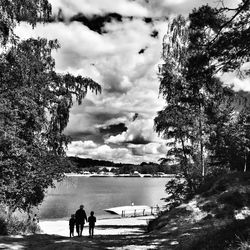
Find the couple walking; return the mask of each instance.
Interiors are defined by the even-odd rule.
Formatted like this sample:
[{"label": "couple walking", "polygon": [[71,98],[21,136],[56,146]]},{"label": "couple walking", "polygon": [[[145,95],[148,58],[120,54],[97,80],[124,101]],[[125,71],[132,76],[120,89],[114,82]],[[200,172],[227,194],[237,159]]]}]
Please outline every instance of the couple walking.
[{"label": "couple walking", "polygon": [[74,227],[76,224],[76,231],[78,235],[78,236],[82,236],[82,232],[84,227],[85,221],[88,221],[89,223],[89,236],[92,237],[93,237],[96,218],[93,211],[92,210],[88,219],[85,211],[83,208],[85,207],[82,205],[80,205],[80,208],[76,211],[75,215],[72,215],[70,221],[69,220],[70,232],[70,238],[72,234],[73,237],[74,235]]}]

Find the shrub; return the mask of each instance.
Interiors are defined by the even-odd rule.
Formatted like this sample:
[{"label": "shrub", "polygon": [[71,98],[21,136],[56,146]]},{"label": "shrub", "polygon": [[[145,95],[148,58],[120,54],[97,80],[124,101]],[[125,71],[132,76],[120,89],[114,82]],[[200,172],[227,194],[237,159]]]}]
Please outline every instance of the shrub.
[{"label": "shrub", "polygon": [[250,239],[246,240],[247,239],[242,239],[241,237],[237,236],[236,238],[238,239],[233,243],[235,244],[230,244],[230,247],[229,245],[228,250],[249,250],[250,248]]},{"label": "shrub", "polygon": [[221,196],[217,199],[222,203],[231,205],[238,209],[244,207],[247,202],[247,199],[244,194],[243,194],[236,190],[237,191],[232,191],[226,192],[220,195]]},{"label": "shrub", "polygon": [[[194,250],[218,250],[229,249],[229,247],[236,247],[230,249],[241,249],[243,250],[244,248],[236,248],[239,247],[239,243],[238,239],[246,239],[249,235],[249,230],[250,218],[241,221],[234,221],[231,223],[225,226],[218,228],[214,228],[214,227],[209,230],[205,231],[207,232],[202,232],[202,235],[201,235],[192,241],[187,243],[188,245],[183,246],[183,245],[178,246],[176,249]],[[246,240],[242,240],[242,242],[246,242]],[[245,249],[249,249],[250,248],[246,248]]]},{"label": "shrub", "polygon": [[191,198],[193,195],[193,193],[188,184],[187,180],[181,175],[177,175],[176,178],[173,179],[168,182],[165,186],[165,192],[169,195],[165,198],[162,199],[167,203],[167,209],[169,210],[179,205],[184,201]]},{"label": "shrub", "polygon": [[215,215],[215,218],[219,219],[228,218],[232,218],[234,217],[234,213],[235,207],[231,205],[227,204],[225,205],[221,208],[218,207],[218,208],[213,211]]},{"label": "shrub", "polygon": [[227,182],[222,178],[222,182],[221,180],[217,181],[219,177],[224,177],[227,172],[227,170],[222,168],[218,168],[216,169],[210,172],[210,173],[205,176],[201,184],[197,190],[197,194],[201,194],[205,197],[210,195],[213,191],[215,193],[218,191],[225,191],[227,186]]},{"label": "shrub", "polygon": [[7,235],[8,233],[6,220],[2,217],[0,217],[0,235]]},{"label": "shrub", "polygon": [[211,212],[212,211],[219,206],[215,203],[216,202],[210,201],[206,203],[202,206],[202,209],[207,212]]},{"label": "shrub", "polygon": [[19,219],[18,217],[14,216],[9,219],[7,219],[7,217],[2,215],[0,218],[0,235],[8,235],[27,234],[36,233],[40,232],[40,226],[35,223],[29,220],[25,219]]}]

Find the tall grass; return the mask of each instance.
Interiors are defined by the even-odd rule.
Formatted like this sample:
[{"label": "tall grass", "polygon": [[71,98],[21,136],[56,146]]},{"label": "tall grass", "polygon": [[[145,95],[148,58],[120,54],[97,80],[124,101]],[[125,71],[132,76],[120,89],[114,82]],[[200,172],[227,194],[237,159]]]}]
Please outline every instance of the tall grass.
[{"label": "tall grass", "polygon": [[234,246],[229,246],[227,250],[250,250],[250,239],[245,240],[238,236],[236,236],[236,238]]},{"label": "tall grass", "polygon": [[26,219],[16,217],[18,216],[13,216],[9,218],[8,219],[6,215],[1,214],[0,217],[0,235],[8,235],[27,234],[32,234],[40,232],[40,228],[38,224],[33,222],[33,221]]}]

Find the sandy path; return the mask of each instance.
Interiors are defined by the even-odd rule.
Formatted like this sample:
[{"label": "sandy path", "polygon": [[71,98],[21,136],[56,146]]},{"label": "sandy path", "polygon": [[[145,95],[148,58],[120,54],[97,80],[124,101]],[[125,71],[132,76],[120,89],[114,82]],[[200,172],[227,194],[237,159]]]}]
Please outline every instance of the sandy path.
[{"label": "sandy path", "polygon": [[144,250],[157,249],[170,250],[174,249],[175,240],[175,236],[170,237],[170,231],[175,230],[176,226],[167,228],[160,232],[145,233],[147,222],[151,217],[138,217],[134,218],[116,219],[100,220],[98,221],[95,233],[96,233],[93,239],[88,237],[88,227],[86,226],[82,237],[78,237],[68,238],[68,221],[64,220],[58,221],[42,221],[39,223],[44,232],[43,234],[38,234],[27,236],[0,236],[0,249],[24,250],[81,250],[90,250],[95,249],[102,250]]},{"label": "sandy path", "polygon": [[[119,218],[111,219],[105,219],[97,220],[95,231],[95,235],[128,235],[141,233],[142,229],[146,227],[149,220],[155,218],[152,216],[146,216],[142,217]],[[64,220],[51,220],[49,221],[41,221],[39,224],[41,229],[43,233],[48,234],[54,234],[64,236],[69,236],[69,230],[68,221]],[[83,232],[83,236],[88,236],[88,223],[86,223]]]},{"label": "sandy path", "polygon": [[88,238],[88,227],[86,224],[82,237],[78,237],[68,238],[68,221],[64,220],[52,221],[41,221],[39,224],[44,234],[39,234],[27,236],[0,236],[0,249],[11,249],[15,250],[18,249],[47,250],[51,249],[55,250],[88,249],[88,250],[95,249],[139,249],[137,250],[146,249],[153,249],[155,248],[150,248],[145,239],[150,237],[144,234],[148,220],[153,218],[153,216],[147,216],[143,217],[110,219],[98,220],[95,231],[95,235],[93,239]]}]

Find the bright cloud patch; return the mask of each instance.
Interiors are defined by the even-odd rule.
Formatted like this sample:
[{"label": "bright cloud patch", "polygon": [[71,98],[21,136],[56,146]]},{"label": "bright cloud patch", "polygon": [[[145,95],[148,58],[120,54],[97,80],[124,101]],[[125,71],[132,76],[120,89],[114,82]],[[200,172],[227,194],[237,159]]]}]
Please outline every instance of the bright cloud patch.
[{"label": "bright cloud patch", "polygon": [[158,136],[154,133],[153,128],[153,120],[151,119],[138,119],[128,125],[128,127],[127,131],[122,133],[115,136],[111,136],[105,140],[106,143],[121,144],[125,143],[136,144],[148,144],[151,142],[156,140],[159,141]]},{"label": "bright cloud patch", "polygon": [[114,12],[127,16],[147,16],[148,14],[148,10],[140,4],[135,1],[123,0],[118,0],[114,1],[106,0],[75,0],[71,1],[65,0],[51,0],[50,3],[51,1],[53,7],[54,13],[57,13],[59,9],[62,9],[64,14],[69,17],[80,12],[90,15],[97,14],[101,14],[109,12]]},{"label": "bright cloud patch", "polygon": [[[84,157],[90,157],[97,159],[113,160],[117,162],[124,162],[139,163],[143,161],[156,161],[165,155],[167,151],[164,141],[154,132],[153,121],[157,111],[161,110],[165,103],[158,95],[159,85],[158,74],[158,66],[161,62],[162,40],[167,28],[167,18],[174,12],[187,14],[192,8],[204,4],[208,1],[169,0],[89,0],[51,0],[55,17],[60,8],[63,21],[57,22],[58,18],[47,24],[38,24],[33,30],[29,25],[22,23],[17,27],[15,32],[23,39],[31,37],[44,37],[48,39],[57,39],[62,47],[53,54],[56,61],[56,71],[63,73],[69,72],[74,75],[80,75],[90,77],[102,86],[102,94],[98,95],[89,92],[81,106],[75,105],[71,108],[69,123],[64,133],[72,137],[73,141],[68,148],[68,155]],[[248,81],[234,78],[235,88],[249,90]],[[101,23],[97,24],[87,22],[93,22],[98,19]]]}]

